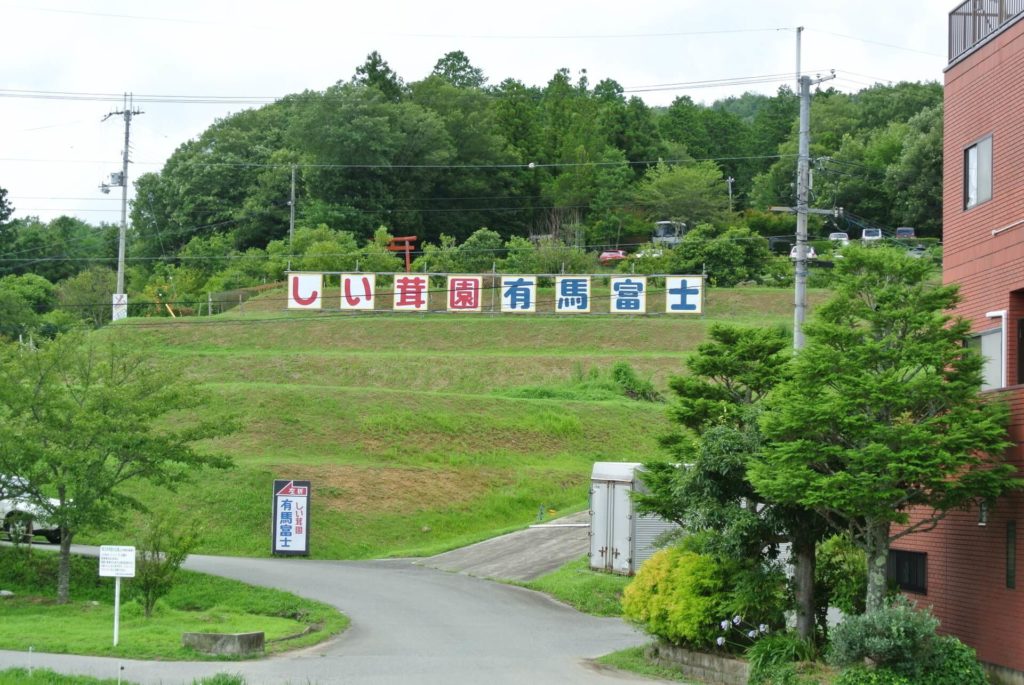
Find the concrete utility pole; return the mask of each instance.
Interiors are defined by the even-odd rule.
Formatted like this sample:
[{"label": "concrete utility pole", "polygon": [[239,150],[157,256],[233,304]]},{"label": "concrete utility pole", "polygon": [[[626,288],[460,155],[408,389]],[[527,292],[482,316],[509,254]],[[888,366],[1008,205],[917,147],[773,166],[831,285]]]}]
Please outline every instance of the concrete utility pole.
[{"label": "concrete utility pole", "polygon": [[807,251],[807,233],[808,215],[813,214],[838,216],[843,211],[839,208],[829,210],[808,208],[810,181],[810,158],[809,154],[810,136],[810,86],[835,78],[834,73],[814,80],[807,76],[800,77],[800,90],[799,142],[797,172],[797,207],[770,207],[772,211],[795,213],[797,218],[796,231],[795,285],[794,302],[794,349],[798,350],[804,347],[803,325],[806,313]]},{"label": "concrete utility pole", "polygon": [[[810,167],[809,149],[810,139],[810,86],[834,78],[834,73],[826,77],[820,77],[814,81],[808,76],[801,76],[800,84],[799,147],[797,173],[796,240],[797,251],[795,285],[794,318],[794,349],[801,350],[804,346],[803,324],[805,320],[806,307],[807,257],[807,228],[809,211],[808,206]],[[821,209],[813,213],[822,213]],[[833,213],[827,210],[823,213]]]},{"label": "concrete utility pole", "polygon": [[113,116],[123,116],[125,124],[124,143],[121,172],[112,174],[110,184],[101,184],[101,190],[105,193],[109,193],[109,187],[121,186],[122,191],[121,220],[119,233],[117,278],[116,291],[113,297],[113,319],[125,318],[127,311],[127,299],[124,286],[126,230],[127,226],[127,205],[128,171],[130,143],[130,128],[132,116],[144,113],[140,110],[132,108],[131,95],[126,93],[124,97],[124,106],[122,110],[112,112],[107,114],[102,121],[106,120]]},{"label": "concrete utility pole", "polygon": [[289,238],[289,248],[291,251],[291,246],[294,238],[295,216],[296,173],[296,164],[291,164],[291,176],[290,199],[289,203],[290,211]]}]

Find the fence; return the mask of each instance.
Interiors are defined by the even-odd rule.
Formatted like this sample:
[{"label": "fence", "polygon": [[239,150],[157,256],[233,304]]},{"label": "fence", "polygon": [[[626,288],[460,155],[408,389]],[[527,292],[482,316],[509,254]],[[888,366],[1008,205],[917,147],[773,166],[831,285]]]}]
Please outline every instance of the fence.
[{"label": "fence", "polygon": [[1024,0],[966,0],[949,13],[949,61],[952,62],[995,33],[1006,24],[1024,12]]},{"label": "fence", "polygon": [[208,293],[205,308],[201,302],[197,308],[198,315],[206,315],[219,314],[240,307],[244,307],[245,302],[256,295],[271,290],[282,287],[283,283],[278,282],[214,293]]}]

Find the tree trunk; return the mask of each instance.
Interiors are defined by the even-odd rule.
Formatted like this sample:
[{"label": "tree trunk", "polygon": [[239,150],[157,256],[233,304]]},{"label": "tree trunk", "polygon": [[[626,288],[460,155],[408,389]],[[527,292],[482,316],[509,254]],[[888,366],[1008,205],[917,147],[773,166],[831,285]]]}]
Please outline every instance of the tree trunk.
[{"label": "tree trunk", "polygon": [[806,640],[813,640],[815,633],[815,611],[814,584],[816,560],[814,541],[795,539],[792,544],[792,557],[794,569],[794,580],[796,600],[796,629],[799,636]]},{"label": "tree trunk", "polygon": [[867,580],[866,613],[871,613],[880,609],[884,608],[887,588],[887,563],[889,551],[889,541],[890,523],[886,521],[871,522],[867,537]]},{"label": "tree trunk", "polygon": [[66,527],[61,526],[61,533],[58,574],[57,601],[58,604],[67,604],[69,600],[70,558],[70,548],[73,535]]}]

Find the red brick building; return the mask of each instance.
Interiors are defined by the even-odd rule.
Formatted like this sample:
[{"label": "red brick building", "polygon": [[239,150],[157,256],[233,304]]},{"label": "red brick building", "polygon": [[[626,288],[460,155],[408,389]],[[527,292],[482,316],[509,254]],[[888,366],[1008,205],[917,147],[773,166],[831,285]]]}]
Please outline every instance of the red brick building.
[{"label": "red brick building", "polygon": [[[955,313],[972,321],[973,341],[987,358],[984,390],[1000,393],[1012,405],[1011,438],[1016,444],[1007,458],[1024,468],[1024,266],[1024,0],[966,0],[949,15],[949,64],[945,72],[943,233],[945,283],[960,283],[962,302]],[[1024,528],[1024,496],[1016,494],[966,512],[954,512],[932,532],[898,540],[889,570],[920,604],[932,605],[945,631],[956,635],[976,649],[980,660],[999,667],[1009,682],[1024,682],[1024,544],[1019,543],[1018,528]]]}]

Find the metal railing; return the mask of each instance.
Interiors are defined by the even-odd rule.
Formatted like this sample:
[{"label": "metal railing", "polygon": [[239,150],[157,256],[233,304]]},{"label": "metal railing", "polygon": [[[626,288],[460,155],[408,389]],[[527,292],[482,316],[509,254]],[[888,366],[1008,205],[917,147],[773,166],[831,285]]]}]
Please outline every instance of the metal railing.
[{"label": "metal railing", "polygon": [[951,63],[993,34],[1006,24],[1024,12],[1024,0],[966,0],[949,13],[949,62]]}]

